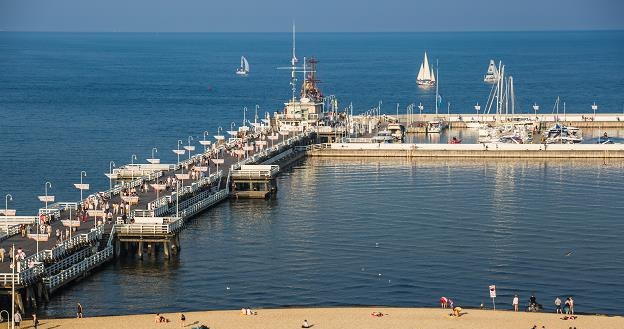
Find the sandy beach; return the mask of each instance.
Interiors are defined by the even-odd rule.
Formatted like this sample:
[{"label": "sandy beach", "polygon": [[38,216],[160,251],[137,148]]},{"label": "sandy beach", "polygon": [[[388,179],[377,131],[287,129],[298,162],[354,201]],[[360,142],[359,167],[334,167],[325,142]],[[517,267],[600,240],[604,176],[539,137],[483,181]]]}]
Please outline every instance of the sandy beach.
[{"label": "sandy beach", "polygon": [[[461,317],[451,317],[449,310],[422,308],[351,307],[347,308],[310,308],[264,309],[256,310],[257,315],[246,316],[240,314],[240,310],[193,312],[185,313],[186,319],[185,328],[192,328],[203,324],[212,329],[259,329],[263,328],[284,329],[300,328],[305,318],[316,329],[377,329],[395,328],[400,329],[466,329],[470,328],[487,329],[530,329],[535,325],[549,329],[566,329],[575,327],[579,329],[607,329],[624,328],[624,316],[614,316],[579,315],[576,320],[562,320],[560,315],[549,313],[535,313],[465,309]],[[155,314],[98,317],[78,319],[41,319],[39,328],[72,329],[94,328],[111,329],[131,328],[136,329],[169,328],[181,328],[180,314],[163,314],[171,323],[155,323]],[[20,328],[32,328],[32,320],[25,320]],[[372,316],[371,312],[381,312],[385,316],[378,317]]]}]

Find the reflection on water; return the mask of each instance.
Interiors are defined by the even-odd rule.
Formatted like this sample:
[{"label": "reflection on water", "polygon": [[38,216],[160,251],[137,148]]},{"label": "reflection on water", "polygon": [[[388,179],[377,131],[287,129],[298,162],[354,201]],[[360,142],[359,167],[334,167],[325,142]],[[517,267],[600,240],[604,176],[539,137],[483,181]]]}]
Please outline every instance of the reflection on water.
[{"label": "reflection on water", "polygon": [[105,314],[299,305],[361,305],[434,306],[440,295],[452,296],[460,305],[477,306],[488,298],[488,284],[497,284],[501,300],[508,300],[517,292],[523,301],[534,291],[548,308],[555,296],[575,295],[580,311],[622,313],[617,306],[624,302],[624,288],[621,271],[624,265],[619,238],[624,231],[624,224],[620,219],[624,206],[620,199],[623,191],[622,161],[612,161],[606,166],[601,161],[500,159],[496,161],[473,159],[310,159],[279,177],[277,198],[272,200],[243,200],[226,202],[191,221],[181,237],[182,249],[180,257],[171,260],[126,258],[116,262],[55,297],[44,312],[49,315],[71,315],[76,300],[87,306],[90,315]]}]

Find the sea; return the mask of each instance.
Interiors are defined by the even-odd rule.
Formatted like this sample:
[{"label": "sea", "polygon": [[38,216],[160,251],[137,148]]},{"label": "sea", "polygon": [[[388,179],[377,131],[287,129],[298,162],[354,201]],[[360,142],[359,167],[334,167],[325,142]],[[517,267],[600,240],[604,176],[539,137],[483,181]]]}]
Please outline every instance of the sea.
[{"label": "sea", "polygon": [[[458,305],[491,307],[488,285],[498,286],[497,308],[510,308],[514,293],[525,303],[532,293],[550,311],[555,297],[574,296],[578,312],[620,314],[624,302],[623,209],[624,176],[622,160],[581,160],[315,159],[310,157],[278,177],[278,194],[274,199],[227,201],[193,219],[181,236],[181,254],[173,259],[124,257],[55,295],[39,311],[42,316],[72,316],[76,301],[85,306],[86,316],[219,309],[306,306],[378,305],[435,307],[440,296],[452,297]],[[105,175],[111,168],[155,156],[172,164],[178,141],[193,143],[244,123],[279,111],[291,96],[290,71],[291,37],[288,33],[38,33],[0,32],[0,196],[5,196],[5,206],[23,215],[34,214],[44,205],[36,199],[49,181],[57,201],[77,201],[81,194],[73,187],[84,170],[92,191],[107,190],[109,182]],[[435,90],[418,88],[414,82],[425,51],[437,69],[443,113],[474,113],[473,105],[486,103],[491,86],[482,82],[490,59],[504,62],[507,74],[514,77],[517,113],[533,113],[532,104],[540,104],[540,113],[552,113],[558,96],[569,113],[590,113],[594,101],[602,113],[624,113],[624,31],[571,32],[371,33],[298,33],[297,58],[318,58],[316,75],[324,95],[335,95],[342,110],[352,105],[355,114],[380,105],[384,114],[405,114],[406,105],[423,103],[426,113],[434,112]],[[249,77],[234,75],[243,54],[251,64]],[[621,130],[608,132],[622,137]]]}]

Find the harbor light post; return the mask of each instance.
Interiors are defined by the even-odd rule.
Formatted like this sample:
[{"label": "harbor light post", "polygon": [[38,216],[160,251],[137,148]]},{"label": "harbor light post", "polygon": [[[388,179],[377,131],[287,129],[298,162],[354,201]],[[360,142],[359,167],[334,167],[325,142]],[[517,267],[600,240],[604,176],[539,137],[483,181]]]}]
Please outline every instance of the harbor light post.
[{"label": "harbor light post", "polygon": [[115,162],[114,161],[110,161],[109,164],[109,190],[111,193],[112,196],[112,168],[116,166]]},{"label": "harbor light post", "polygon": [[419,111],[420,121],[423,121],[422,114],[422,113],[424,109],[424,105],[423,107],[422,102],[421,104],[420,102],[418,107]]},{"label": "harbor light post", "polygon": [[203,138],[204,144],[203,142],[204,148],[204,153],[206,153],[208,148],[208,145],[210,145],[209,140],[208,142],[206,138],[209,133],[208,131],[204,131],[203,134]]},{"label": "harbor light post", "polygon": [[476,109],[477,115],[477,121],[480,123],[479,111],[480,111],[481,107],[478,102],[477,103],[474,107],[475,111]]},{"label": "harbor light post", "polygon": [[191,145],[191,140],[192,142],[193,138],[192,136],[188,136],[188,149],[187,147],[188,153],[188,157],[190,161],[191,157],[191,152],[193,149]]},{"label": "harbor light post", "polygon": [[595,102],[594,102],[592,106],[591,107],[593,111],[594,115],[593,114],[593,119],[595,122],[596,112],[598,108],[598,107]]},{"label": "harbor light post", "polygon": [[11,307],[12,310],[10,319],[11,321],[11,327],[14,329],[15,327],[15,323],[14,319],[15,315],[15,270],[16,264],[14,260],[15,260],[15,245],[13,242],[12,247],[12,262],[11,266],[12,270],[12,276],[11,283],[12,281],[11,290],[11,298],[12,302]]},{"label": "harbor light post", "polygon": [[83,201],[83,189],[85,189],[84,186],[83,181],[83,177],[86,177],[87,175],[86,171],[81,171],[80,176],[80,184],[78,187],[78,188],[80,191],[80,203],[84,202]]},{"label": "harbor light post", "polygon": [[153,147],[151,153],[151,158],[154,159],[155,159],[155,153],[158,153],[158,149],[155,147]]},{"label": "harbor light post", "polygon": [[537,103],[534,103],[534,105],[532,107],[535,113],[536,120],[539,120],[537,116],[537,113],[539,109],[539,105],[538,107]]},{"label": "harbor light post", "polygon": [[[47,217],[48,213],[48,202],[49,202],[51,198],[53,201],[54,196],[49,197],[48,194],[48,188],[52,189],[52,184],[48,181],[46,181],[44,185],[44,190],[45,194],[42,199],[40,196],[39,199],[45,202],[45,214]],[[39,261],[39,243],[40,225],[41,219],[40,217],[37,221],[37,232],[36,247],[37,261]],[[71,231],[71,226],[70,229]]]},{"label": "harbor light post", "polygon": [[[12,196],[11,194],[6,194],[5,199],[5,212],[4,214],[6,218],[8,215],[8,200],[13,201]],[[5,221],[7,236],[9,235],[8,223],[8,219]]]},{"label": "harbor light post", "polygon": [[134,181],[134,169],[133,164],[134,166],[134,160],[138,158],[137,157],[136,154],[132,154],[131,159],[131,181]]}]

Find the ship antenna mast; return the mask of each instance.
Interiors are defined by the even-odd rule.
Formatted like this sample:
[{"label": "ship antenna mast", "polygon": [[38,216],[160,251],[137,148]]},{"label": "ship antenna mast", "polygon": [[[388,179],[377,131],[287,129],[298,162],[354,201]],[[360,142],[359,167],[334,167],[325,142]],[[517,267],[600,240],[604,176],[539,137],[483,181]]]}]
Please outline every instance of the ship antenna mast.
[{"label": "ship antenna mast", "polygon": [[292,34],[292,49],[291,70],[291,83],[292,99],[293,107],[295,102],[296,83],[297,79],[296,78],[296,64],[298,60],[297,60],[295,52],[296,50],[295,27],[295,23],[293,19]]}]

